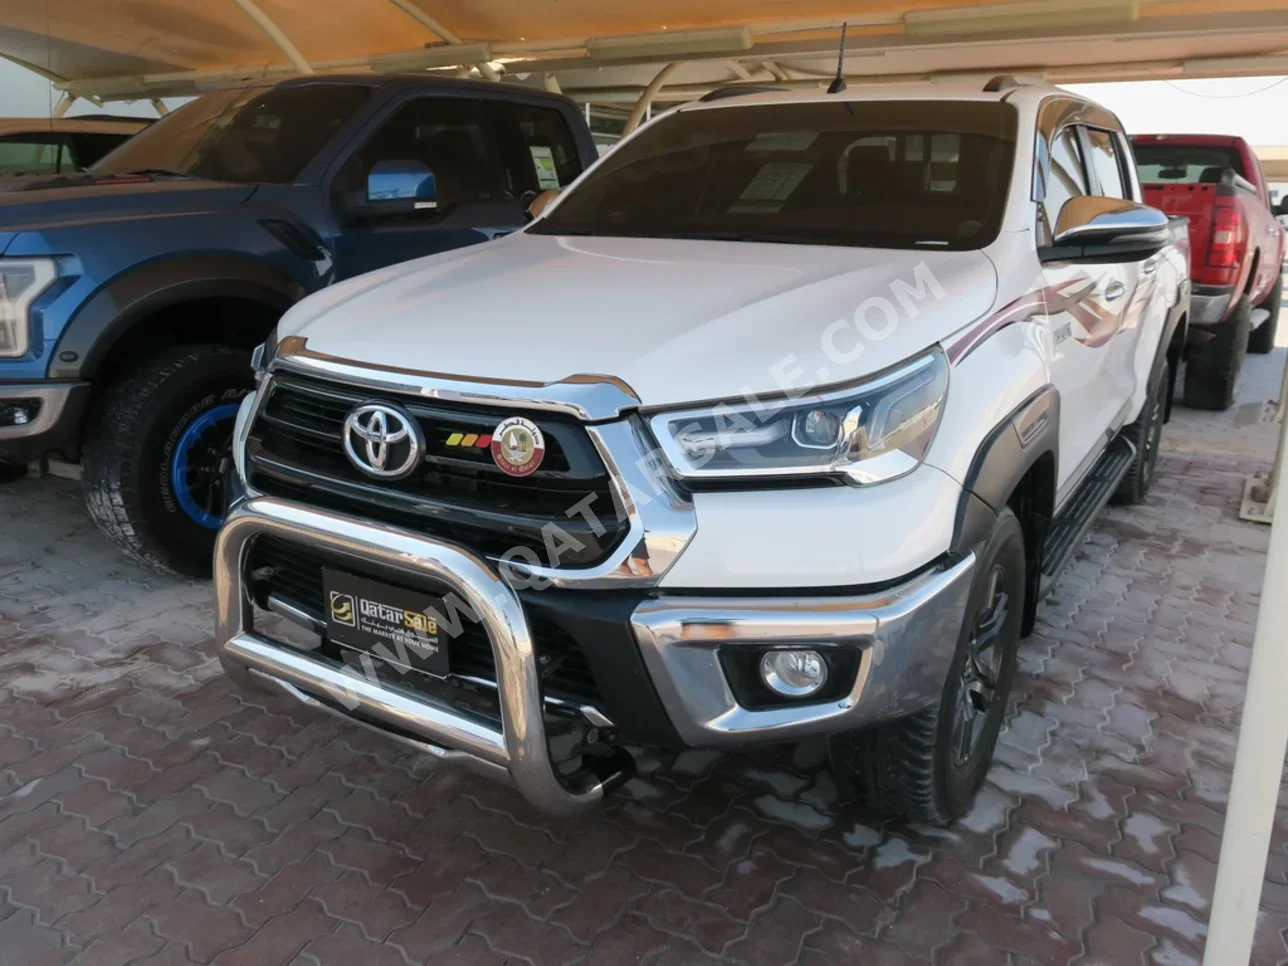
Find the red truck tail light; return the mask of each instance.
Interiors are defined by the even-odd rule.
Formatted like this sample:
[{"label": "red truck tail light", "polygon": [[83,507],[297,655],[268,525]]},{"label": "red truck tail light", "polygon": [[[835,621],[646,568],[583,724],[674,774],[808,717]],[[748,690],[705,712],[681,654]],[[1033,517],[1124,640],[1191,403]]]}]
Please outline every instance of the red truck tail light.
[{"label": "red truck tail light", "polygon": [[1208,252],[1207,265],[1212,268],[1231,269],[1239,267],[1247,241],[1247,228],[1242,212],[1236,205],[1218,200],[1214,213],[1213,229]]}]

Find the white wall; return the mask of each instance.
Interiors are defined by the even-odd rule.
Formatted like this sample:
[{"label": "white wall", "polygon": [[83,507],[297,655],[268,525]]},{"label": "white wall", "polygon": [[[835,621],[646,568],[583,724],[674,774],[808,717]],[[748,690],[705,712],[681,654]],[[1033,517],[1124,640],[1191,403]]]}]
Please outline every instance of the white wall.
[{"label": "white wall", "polygon": [[1065,85],[1103,104],[1118,115],[1130,133],[1201,133],[1238,135],[1258,146],[1288,146],[1288,77],[1257,77],[1251,78]]}]

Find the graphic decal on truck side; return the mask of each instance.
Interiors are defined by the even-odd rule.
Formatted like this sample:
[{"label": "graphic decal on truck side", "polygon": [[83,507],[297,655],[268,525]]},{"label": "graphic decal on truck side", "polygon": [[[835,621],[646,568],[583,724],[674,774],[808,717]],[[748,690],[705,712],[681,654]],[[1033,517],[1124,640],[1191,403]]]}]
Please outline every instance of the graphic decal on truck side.
[{"label": "graphic decal on truck side", "polygon": [[1108,343],[1121,328],[1122,316],[1105,305],[1095,293],[1097,281],[1085,275],[1080,275],[1057,284],[1031,290],[990,315],[945,348],[951,364],[957,364],[992,336],[1010,325],[1037,317],[1051,317],[1067,312],[1082,326],[1083,334],[1074,335],[1076,341],[1089,348],[1098,348]]}]

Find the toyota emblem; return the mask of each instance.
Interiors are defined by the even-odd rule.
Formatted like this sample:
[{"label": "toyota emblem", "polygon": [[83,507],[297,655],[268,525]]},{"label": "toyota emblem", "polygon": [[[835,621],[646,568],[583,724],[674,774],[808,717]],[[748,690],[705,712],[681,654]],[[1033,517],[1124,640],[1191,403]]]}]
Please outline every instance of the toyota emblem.
[{"label": "toyota emblem", "polygon": [[369,403],[358,406],[347,415],[343,428],[343,443],[346,454],[355,467],[371,477],[387,480],[401,479],[411,473],[420,463],[425,449],[423,434],[416,419],[401,409],[381,403]]}]

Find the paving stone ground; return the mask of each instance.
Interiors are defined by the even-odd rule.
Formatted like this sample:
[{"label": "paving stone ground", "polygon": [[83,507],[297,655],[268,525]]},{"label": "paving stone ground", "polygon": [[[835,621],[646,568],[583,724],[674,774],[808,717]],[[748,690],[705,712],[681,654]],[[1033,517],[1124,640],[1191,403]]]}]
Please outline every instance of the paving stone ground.
[{"label": "paving stone ground", "polygon": [[[813,744],[732,757],[703,752],[641,756],[642,774],[596,815],[567,823],[540,818],[510,791],[425,761],[389,742],[273,698],[234,693],[212,656],[209,586],[158,577],[120,560],[83,518],[76,484],[46,477],[0,488],[0,963],[8,966],[218,963],[303,966],[413,964],[913,964],[1186,966],[1201,957],[1269,531],[1237,519],[1243,475],[1269,465],[1275,430],[1247,423],[1248,409],[1215,416],[1178,409],[1147,506],[1109,511],[1041,611],[1037,633],[1024,644],[1015,704],[987,785],[970,817],[949,831],[877,822],[842,804]],[[1281,809],[1266,877],[1255,963],[1288,962],[1288,814]],[[1244,401],[1273,398],[1285,357],[1251,358]]]}]

